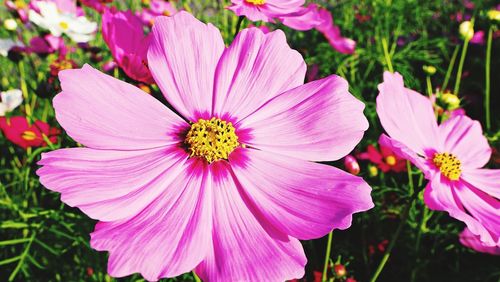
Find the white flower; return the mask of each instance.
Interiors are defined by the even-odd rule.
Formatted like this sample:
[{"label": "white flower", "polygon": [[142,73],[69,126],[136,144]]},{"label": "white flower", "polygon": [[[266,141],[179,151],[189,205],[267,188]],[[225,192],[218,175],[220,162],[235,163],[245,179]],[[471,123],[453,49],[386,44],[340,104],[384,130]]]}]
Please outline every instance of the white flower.
[{"label": "white flower", "polygon": [[22,104],[23,100],[22,91],[18,89],[14,89],[3,92],[0,92],[1,101],[0,104],[0,116],[4,116],[6,112],[10,112],[12,111],[20,105]]},{"label": "white flower", "polygon": [[0,38],[0,55],[4,56],[5,57],[7,56],[10,49],[16,46],[23,46],[22,42],[18,41],[15,41],[9,38]]},{"label": "white flower", "polygon": [[59,11],[55,3],[51,2],[40,1],[36,3],[41,13],[38,13],[33,10],[29,10],[29,17],[30,21],[42,28],[47,29],[51,32],[52,35],[59,37],[64,33],[72,40],[76,42],[87,42],[94,37],[94,33],[97,29],[97,23],[91,22],[86,18],[82,16],[78,17],[76,15]]}]

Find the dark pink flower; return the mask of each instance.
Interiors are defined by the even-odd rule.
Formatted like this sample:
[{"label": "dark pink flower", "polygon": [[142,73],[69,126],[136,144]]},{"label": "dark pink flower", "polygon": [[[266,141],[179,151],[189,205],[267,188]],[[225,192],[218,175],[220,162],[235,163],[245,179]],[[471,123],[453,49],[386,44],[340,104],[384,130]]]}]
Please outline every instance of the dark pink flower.
[{"label": "dark pink flower", "polygon": [[154,82],[147,64],[147,52],[152,36],[144,34],[142,21],[130,11],[113,12],[107,9],[102,16],[102,31],[103,37],[111,52],[113,57],[122,70],[131,78],[135,80],[150,84]]},{"label": "dark pink flower", "polygon": [[88,7],[96,11],[101,14],[108,8],[105,4],[111,3],[114,1],[112,0],[80,0],[81,4]]},{"label": "dark pink flower", "polygon": [[46,54],[53,53],[59,50],[66,50],[63,38],[54,36],[50,34],[42,36],[33,37],[30,41],[30,45],[28,47],[28,52],[33,52],[39,54]]},{"label": "dark pink flower", "polygon": [[40,147],[47,146],[44,136],[53,143],[57,143],[57,137],[60,133],[60,130],[56,128],[52,128],[46,123],[39,120],[35,121],[33,124],[29,124],[26,117],[21,116],[9,117],[11,118],[0,117],[0,129],[8,140],[17,145],[25,149],[29,147]]},{"label": "dark pink flower", "polygon": [[485,43],[485,32],[483,30],[479,30],[475,32],[474,33],[474,34],[472,38],[471,38],[469,42],[473,44],[484,45]]},{"label": "dark pink flower", "polygon": [[399,172],[406,171],[406,160],[399,157],[392,151],[390,146],[387,145],[387,139],[382,134],[378,141],[380,152],[371,144],[367,146],[367,151],[359,154],[357,158],[364,160],[368,160],[373,163],[377,165],[377,167],[385,173],[390,171]]}]

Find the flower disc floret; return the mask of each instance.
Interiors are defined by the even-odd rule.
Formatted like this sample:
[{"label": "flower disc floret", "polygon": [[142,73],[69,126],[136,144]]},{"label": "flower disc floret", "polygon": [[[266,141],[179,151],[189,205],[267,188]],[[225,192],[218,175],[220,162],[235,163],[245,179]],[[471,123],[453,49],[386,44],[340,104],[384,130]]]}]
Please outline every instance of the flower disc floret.
[{"label": "flower disc floret", "polygon": [[265,4],[265,0],[245,0],[245,2],[246,2],[253,5],[263,5]]},{"label": "flower disc floret", "polygon": [[440,169],[441,173],[449,179],[452,180],[458,180],[461,174],[461,163],[459,159],[455,156],[453,154],[447,153],[435,153],[433,159],[433,163]]},{"label": "flower disc floret", "polygon": [[186,137],[185,142],[189,147],[190,157],[196,156],[204,158],[209,163],[222,159],[228,159],[229,154],[236,148],[239,146],[238,138],[235,132],[235,129],[231,122],[227,122],[214,117],[209,120],[200,119],[195,123],[193,123]]}]

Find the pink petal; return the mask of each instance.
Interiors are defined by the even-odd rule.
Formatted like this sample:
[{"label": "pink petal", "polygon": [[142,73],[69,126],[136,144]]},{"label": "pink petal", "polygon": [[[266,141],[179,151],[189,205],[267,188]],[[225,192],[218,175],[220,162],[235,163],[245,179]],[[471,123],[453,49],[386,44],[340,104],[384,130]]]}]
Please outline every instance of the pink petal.
[{"label": "pink petal", "polygon": [[196,273],[205,281],[283,281],[295,278],[301,278],[304,274],[304,267],[306,260],[301,244],[298,240],[277,232],[272,226],[262,226],[253,213],[252,208],[242,194],[242,188],[236,184],[230,172],[231,168],[227,162],[216,162],[211,165],[213,192],[213,229],[212,233],[213,245],[208,255],[196,269]]},{"label": "pink petal", "polygon": [[500,255],[500,246],[488,246],[483,243],[479,238],[479,237],[475,235],[467,228],[466,228],[460,233],[459,238],[460,242],[465,246],[470,248],[478,252],[488,253],[494,255]]},{"label": "pink petal", "polygon": [[303,84],[305,78],[306,66],[302,57],[299,53],[288,46],[284,33],[279,30],[265,34],[257,28],[249,28],[240,32],[229,48],[225,50],[217,67],[214,98],[214,115],[219,116],[229,115],[233,118],[242,119],[252,113],[269,100],[285,91]]},{"label": "pink petal", "polygon": [[212,108],[212,92],[214,81],[214,75],[216,66],[224,49],[224,42],[218,29],[210,24],[204,24],[185,11],[181,11],[171,17],[157,17],[152,30],[153,38],[148,53],[148,64],[155,80],[168,101],[181,115],[192,121],[197,121],[199,117],[209,118]]},{"label": "pink petal", "polygon": [[303,31],[312,29],[323,22],[321,18],[319,17],[318,12],[318,6],[315,4],[311,4],[306,7],[301,8],[296,12],[287,15],[279,18],[284,25],[294,29]]},{"label": "pink petal", "polygon": [[472,216],[489,231],[493,239],[494,243],[486,242],[484,243],[490,246],[493,245],[500,245],[500,201],[482,192],[473,186],[461,181],[456,183],[456,189],[458,197],[461,201],[464,207],[468,212]]},{"label": "pink petal", "polygon": [[333,75],[326,78],[308,83],[288,91],[274,98],[247,118],[237,124],[244,128],[250,128],[252,137],[247,145],[300,159],[316,161],[326,161],[340,159],[349,153],[359,142],[368,126],[368,122],[363,114],[364,104],[358,100],[348,92],[348,84],[346,80],[340,77]]},{"label": "pink petal", "polygon": [[470,170],[463,170],[461,175],[461,179],[480,190],[500,200],[500,169],[472,169]]},{"label": "pink petal", "polygon": [[76,141],[94,149],[106,149],[129,150],[153,148],[179,143],[178,133],[182,129],[188,127],[187,123],[150,95],[131,85],[104,74],[87,65],[80,69],[65,70],[59,73],[62,90],[53,100],[57,120],[70,136]]},{"label": "pink petal", "polygon": [[110,222],[99,222],[91,236],[91,247],[101,251],[109,251],[108,273],[114,277],[122,277],[137,272],[141,273],[147,280],[154,281],[164,277],[174,277],[190,271],[200,263],[209,250],[211,241],[212,213],[212,192],[211,184],[207,180],[207,172],[206,165],[199,161],[190,161],[188,168],[171,183],[164,186],[162,194],[153,201],[135,217],[125,220]]},{"label": "pink petal", "polygon": [[436,173],[431,181],[424,190],[424,201],[429,208],[434,210],[447,211],[450,216],[464,222],[473,234],[480,236],[481,241],[490,246],[497,244],[498,236],[491,233],[483,224],[475,218],[467,213],[463,205],[462,200],[458,197],[456,189],[457,183],[453,184],[444,176],[439,173]]},{"label": "pink petal", "polygon": [[438,142],[438,128],[431,102],[427,98],[420,94],[404,87],[403,78],[400,74],[396,73],[384,72],[384,82],[378,85],[379,93],[377,100],[377,113],[384,128],[390,137],[400,142],[418,154],[425,156],[425,151],[434,147],[438,152],[440,145]]},{"label": "pink petal", "polygon": [[272,22],[275,18],[289,14],[294,13],[301,9],[305,2],[304,0],[290,0],[286,1],[280,0],[266,0],[265,5],[256,5],[248,3],[244,0],[231,0],[232,4],[229,8],[231,10],[238,16],[246,16],[249,20],[254,21],[259,21]]},{"label": "pink petal", "polygon": [[436,170],[435,168],[430,167],[428,161],[424,158],[418,155],[413,151],[403,144],[391,138],[384,134],[382,134],[379,139],[379,144],[390,149],[394,154],[400,158],[408,160],[416,166],[423,172],[427,179],[430,179]]},{"label": "pink petal", "polygon": [[39,164],[44,166],[36,172],[40,177],[40,182],[50,190],[61,193],[61,200],[71,206],[79,208],[90,217],[98,220],[109,221],[127,218],[136,215],[166,189],[185,167],[187,155],[183,150],[171,148],[167,149],[163,148],[148,150],[132,151],[98,150],[86,148],[70,148],[58,150],[43,154]]},{"label": "pink petal", "polygon": [[475,121],[464,115],[463,115],[450,118],[439,126],[439,135],[444,146],[444,151],[454,154],[461,162],[463,167],[470,168],[481,168],[487,163],[491,155],[491,149],[486,138],[483,136],[481,126],[479,122]]},{"label": "pink petal", "polygon": [[296,159],[252,149],[239,149],[230,155],[230,162],[236,178],[242,187],[243,192],[257,212],[257,216],[263,225],[272,226],[282,232],[298,239],[307,240],[322,237],[334,228],[346,229],[351,225],[352,214],[370,209],[374,206],[370,195],[371,189],[363,179],[352,175],[331,166]]}]

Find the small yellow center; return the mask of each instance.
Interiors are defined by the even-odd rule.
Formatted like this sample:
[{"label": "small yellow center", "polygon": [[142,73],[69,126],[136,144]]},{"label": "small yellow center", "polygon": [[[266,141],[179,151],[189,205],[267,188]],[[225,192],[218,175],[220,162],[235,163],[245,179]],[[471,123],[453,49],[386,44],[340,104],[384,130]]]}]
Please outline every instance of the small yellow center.
[{"label": "small yellow center", "polygon": [[396,158],[392,155],[390,155],[386,157],[385,160],[385,161],[388,165],[393,166],[396,164]]},{"label": "small yellow center", "polygon": [[68,23],[64,22],[65,21],[61,21],[59,24],[59,25],[63,30],[67,30],[69,27]]},{"label": "small yellow center", "polygon": [[186,137],[185,142],[189,147],[190,156],[204,157],[208,163],[210,163],[222,159],[228,159],[229,154],[240,145],[232,123],[214,117],[209,120],[200,119],[195,123],[193,123]]},{"label": "small yellow center", "polygon": [[440,170],[442,174],[451,180],[458,180],[461,174],[461,163],[459,159],[453,155],[449,153],[435,153],[433,158],[433,162]]},{"label": "small yellow center", "polygon": [[247,3],[259,6],[260,5],[264,5],[266,1],[264,0],[245,0]]},{"label": "small yellow center", "polygon": [[27,7],[27,4],[22,0],[16,0],[15,2],[14,0],[14,5],[16,8],[17,9],[23,9]]},{"label": "small yellow center", "polygon": [[36,139],[37,136],[36,135],[33,131],[27,130],[23,132],[21,137],[25,140],[27,141],[31,141]]}]

